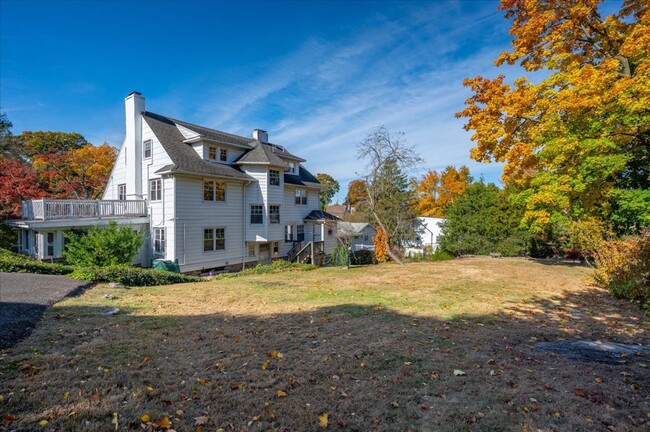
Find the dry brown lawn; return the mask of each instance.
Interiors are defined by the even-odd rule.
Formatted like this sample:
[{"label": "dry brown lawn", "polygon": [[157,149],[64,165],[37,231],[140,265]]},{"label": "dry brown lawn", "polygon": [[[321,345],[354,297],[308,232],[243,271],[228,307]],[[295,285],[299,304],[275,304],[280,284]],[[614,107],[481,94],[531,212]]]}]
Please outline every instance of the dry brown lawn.
[{"label": "dry brown lawn", "polygon": [[[650,429],[650,374],[644,362],[615,365],[580,362],[536,349],[535,342],[570,338],[648,344],[648,323],[637,308],[589,285],[589,269],[576,266],[543,264],[521,259],[474,258],[444,262],[378,266],[352,269],[325,268],[312,271],[222,279],[206,283],[130,289],[92,288],[79,297],[64,300],[49,310],[30,338],[0,355],[0,430],[95,431],[173,429],[179,431],[283,431],[324,430],[359,431],[538,431],[638,431]],[[118,306],[122,312],[107,317],[103,310]]]}]

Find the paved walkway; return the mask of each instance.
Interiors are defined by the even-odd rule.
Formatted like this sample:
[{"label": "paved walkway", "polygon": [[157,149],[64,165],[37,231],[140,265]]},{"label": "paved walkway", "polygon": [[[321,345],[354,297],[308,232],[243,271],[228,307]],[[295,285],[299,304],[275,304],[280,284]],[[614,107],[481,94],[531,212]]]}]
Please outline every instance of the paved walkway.
[{"label": "paved walkway", "polygon": [[0,349],[11,347],[29,335],[47,307],[57,302],[74,291],[83,287],[87,282],[73,280],[63,276],[20,273],[0,273]]}]

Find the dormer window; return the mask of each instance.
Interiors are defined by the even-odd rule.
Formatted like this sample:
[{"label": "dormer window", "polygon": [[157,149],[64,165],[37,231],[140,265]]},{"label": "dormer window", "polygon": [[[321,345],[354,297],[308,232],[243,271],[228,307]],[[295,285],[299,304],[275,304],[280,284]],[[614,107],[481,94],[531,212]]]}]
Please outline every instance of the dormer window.
[{"label": "dormer window", "polygon": [[209,146],[208,149],[208,158],[211,160],[216,160],[217,150],[218,150],[217,147],[213,146]]},{"label": "dormer window", "polygon": [[227,160],[227,150],[222,148],[221,150],[220,148],[220,161],[226,162]]},{"label": "dormer window", "polygon": [[298,174],[298,166],[297,164],[293,162],[289,162],[289,172],[292,174]]},{"label": "dormer window", "polygon": [[147,140],[143,142],[143,156],[146,160],[147,159],[152,157],[152,140]]}]

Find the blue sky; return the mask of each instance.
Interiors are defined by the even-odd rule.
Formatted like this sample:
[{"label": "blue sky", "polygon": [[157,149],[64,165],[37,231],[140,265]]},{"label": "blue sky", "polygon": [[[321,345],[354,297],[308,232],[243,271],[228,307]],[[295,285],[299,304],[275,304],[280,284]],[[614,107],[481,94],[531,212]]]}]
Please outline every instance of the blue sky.
[{"label": "blue sky", "polygon": [[496,55],[509,47],[508,23],[495,1],[331,2],[103,1],[1,1],[0,6],[0,108],[14,124],[14,134],[26,130],[59,130],[80,132],[95,145],[105,141],[119,147],[124,133],[123,98],[134,89],[144,93],[147,110],[249,137],[254,127],[268,130],[271,142],[284,145],[307,160],[306,166],[313,172],[327,172],[341,182],[340,200],[350,182],[363,168],[356,159],[356,145],[377,126],[404,132],[407,143],[415,145],[426,163],[414,169],[413,175],[451,165],[468,164],[474,176],[499,182],[500,164],[479,164],[469,160],[470,134],[462,129],[463,121],[453,117],[470,93],[462,86],[462,78],[503,73],[513,78],[523,73],[516,68],[493,68]]}]

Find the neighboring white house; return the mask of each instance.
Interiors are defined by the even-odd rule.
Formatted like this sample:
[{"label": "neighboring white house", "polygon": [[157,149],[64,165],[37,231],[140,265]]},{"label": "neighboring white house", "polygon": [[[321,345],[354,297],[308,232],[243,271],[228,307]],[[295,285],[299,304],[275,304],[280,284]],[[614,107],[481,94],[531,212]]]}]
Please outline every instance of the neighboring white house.
[{"label": "neighboring white house", "polygon": [[7,223],[21,229],[19,250],[41,259],[60,258],[63,250],[63,232],[70,229],[106,224],[110,220],[148,230],[149,235],[135,262],[148,267],[153,259],[177,260],[182,272],[221,268],[237,269],[256,263],[267,263],[276,258],[285,257],[306,261],[325,251],[326,244],[334,244],[335,235],[327,224],[337,218],[320,210],[319,193],[322,185],[303,165],[305,160],[288,152],[284,147],[269,142],[267,132],[255,128],[251,139],[192,124],[146,111],[144,96],[134,91],[125,99],[126,135],[105,190],[102,200],[33,200],[23,202],[23,219]]},{"label": "neighboring white house", "polygon": [[406,255],[417,254],[421,254],[426,251],[431,253],[436,251],[438,246],[438,239],[442,232],[442,226],[446,220],[442,218],[426,217],[417,217],[418,223],[416,229],[417,236],[415,240],[409,243],[405,249]]},{"label": "neighboring white house", "polygon": [[337,231],[339,239],[349,239],[351,251],[364,250],[374,250],[375,246],[374,247],[373,237],[376,236],[376,231],[374,227],[368,223],[360,223],[340,221],[337,224]]}]

